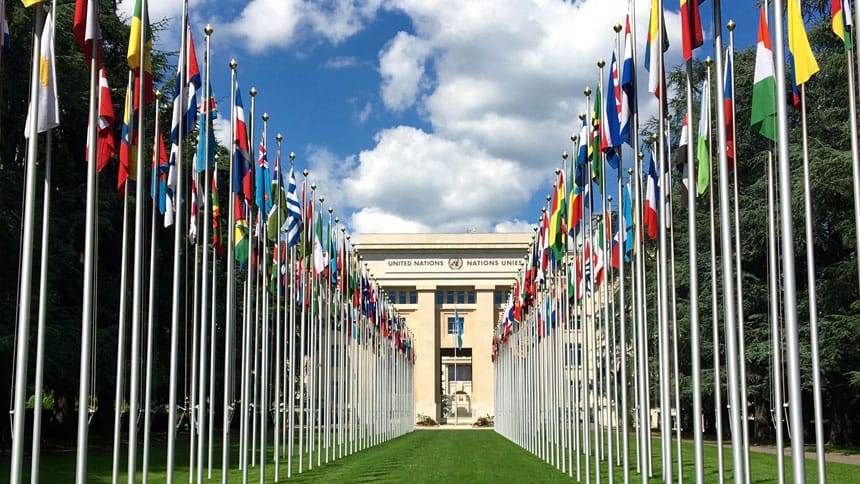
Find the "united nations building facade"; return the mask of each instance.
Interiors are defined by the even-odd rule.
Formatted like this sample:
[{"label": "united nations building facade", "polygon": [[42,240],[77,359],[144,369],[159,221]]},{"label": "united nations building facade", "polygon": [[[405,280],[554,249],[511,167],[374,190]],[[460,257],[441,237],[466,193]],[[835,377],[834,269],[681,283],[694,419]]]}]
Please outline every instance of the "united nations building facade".
[{"label": "united nations building facade", "polygon": [[[491,351],[493,329],[507,300],[507,296],[522,264],[532,237],[532,233],[486,234],[361,234],[357,249],[372,276],[384,290],[414,334],[416,357],[414,372],[415,414],[425,414],[444,424],[471,423],[479,417],[493,413],[494,384]],[[458,350],[457,317],[462,319],[462,344]]]}]

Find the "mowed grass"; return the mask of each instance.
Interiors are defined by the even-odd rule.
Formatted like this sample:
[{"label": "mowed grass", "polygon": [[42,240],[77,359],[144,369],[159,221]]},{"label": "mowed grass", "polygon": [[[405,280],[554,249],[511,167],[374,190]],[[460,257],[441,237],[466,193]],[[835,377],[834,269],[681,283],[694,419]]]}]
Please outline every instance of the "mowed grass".
[{"label": "mowed grass", "polygon": [[[318,466],[314,455],[313,469],[308,470],[305,455],[302,474],[298,474],[298,463],[294,460],[292,481],[301,482],[532,482],[557,482],[572,481],[567,475],[494,432],[486,430],[420,430],[343,458]],[[40,482],[74,482],[74,453],[43,455],[40,476]],[[750,457],[752,483],[777,483],[776,455],[753,452]],[[88,483],[111,483],[111,456],[109,452],[93,451],[89,455]],[[827,463],[828,483],[858,482],[860,466],[835,463]],[[150,482],[165,482],[166,453],[164,447],[152,449]],[[177,446],[175,483],[188,482],[188,442],[180,442]],[[717,482],[716,468],[717,458],[716,446],[705,446],[705,482]],[[693,444],[683,443],[684,481],[694,482]],[[659,440],[654,440],[652,449],[654,453],[652,482],[661,482],[661,470]],[[233,463],[228,478],[230,482],[241,482],[243,473],[237,467],[238,448],[234,446],[231,458]],[[215,448],[212,482],[221,482],[220,449]],[[806,482],[816,482],[816,469],[814,460],[807,460]],[[631,446],[631,480],[637,482],[641,479],[636,471],[635,449]],[[732,482],[730,450],[726,449],[726,482]],[[248,468],[249,481],[259,482],[259,466]],[[0,465],[0,480],[5,480],[9,470],[9,463],[6,459]],[[266,482],[274,482],[274,465],[266,465]],[[608,477],[606,462],[601,462],[601,480],[606,482]],[[622,482],[621,467],[614,467],[614,482]],[[285,458],[281,465],[281,480],[286,480],[287,467]],[[791,481],[790,461],[787,457],[786,480]],[[29,459],[25,460],[25,480],[29,482]],[[586,481],[584,455],[581,462],[582,481]],[[124,471],[120,476],[122,483],[126,480]],[[123,454],[122,470],[127,465]],[[595,471],[592,458],[592,476]],[[204,480],[208,474],[204,468]],[[574,456],[574,478],[576,460]]]}]

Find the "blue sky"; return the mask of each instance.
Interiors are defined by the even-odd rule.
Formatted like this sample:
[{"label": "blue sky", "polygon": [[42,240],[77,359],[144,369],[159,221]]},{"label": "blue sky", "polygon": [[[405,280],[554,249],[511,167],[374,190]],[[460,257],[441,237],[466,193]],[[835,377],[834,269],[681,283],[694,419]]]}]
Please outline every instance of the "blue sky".
[{"label": "blue sky", "polygon": [[[423,0],[190,0],[190,17],[199,59],[203,60],[204,27],[208,22],[216,29],[212,37],[212,88],[223,112],[229,112],[230,58],[238,60],[238,76],[247,114],[251,111],[247,93],[252,86],[258,90],[256,120],[269,113],[269,153],[274,153],[274,134],[284,135],[283,153],[296,152],[296,170],[309,169],[310,177],[352,232],[477,232],[531,230],[554,180],[553,170],[561,165],[560,152],[574,150],[568,137],[579,130],[578,113],[586,110],[583,89],[598,84],[597,58],[609,59],[615,43],[613,24],[623,21],[628,8],[627,0],[582,0],[570,3],[557,0],[485,0],[430,2]],[[724,2],[723,22],[735,19],[738,46],[750,46],[756,38],[756,2]],[[164,51],[178,50],[181,2],[150,0],[150,20],[170,19],[170,26],[155,46]],[[675,2],[667,2],[666,20],[671,46],[667,59],[671,66],[680,62],[679,18]],[[650,2],[635,1],[639,56],[643,51]],[[697,58],[712,55],[711,1],[702,4],[707,44],[696,51]],[[640,111],[645,118],[656,112],[654,96],[641,96]],[[134,1],[124,0],[119,9],[129,13]],[[647,84],[647,72],[639,68],[640,85]],[[229,129],[226,115],[218,129]],[[259,127],[251,144],[259,144]]]}]

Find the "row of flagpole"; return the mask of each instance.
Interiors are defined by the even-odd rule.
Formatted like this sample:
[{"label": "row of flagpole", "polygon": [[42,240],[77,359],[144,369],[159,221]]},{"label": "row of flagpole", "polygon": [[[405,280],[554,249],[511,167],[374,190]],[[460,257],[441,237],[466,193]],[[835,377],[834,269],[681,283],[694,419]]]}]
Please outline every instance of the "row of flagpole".
[{"label": "row of flagpole", "polygon": [[[662,1],[653,0],[646,51],[649,88],[662,108],[650,143],[640,144],[636,92],[635,19],[627,18],[622,75],[615,71],[615,52],[605,93],[610,107],[601,106],[601,89],[596,90],[594,111],[582,116],[583,130],[573,137],[574,155],[568,169],[567,154],[539,221],[533,243],[494,336],[497,431],[575,478],[600,481],[604,467],[611,482],[617,465],[628,483],[634,469],[645,483],[653,475],[651,429],[659,429],[662,481],[682,481],[681,415],[686,413],[693,425],[695,481],[705,482],[705,473],[700,322],[710,319],[713,333],[714,408],[718,481],[751,482],[739,195],[734,98],[733,44],[734,22],[728,22],[729,46],[724,52],[720,1],[713,2],[715,60],[706,59],[707,80],[702,84],[697,143],[692,137],[694,93],[692,51],[703,44],[698,1],[681,2],[686,80],[686,116],[680,138],[678,160],[683,172],[682,200],[687,210],[692,408],[681,408],[678,381],[679,354],[673,214],[669,165],[670,141],[663,59],[666,47]],[[804,482],[806,470],[795,277],[791,179],[786,106],[786,74],[782,1],[774,1],[775,48],[771,50],[767,3],[761,8],[751,122],[753,130],[776,144],[776,152],[768,152],[767,172],[769,309],[773,391],[772,414],[776,436],[778,481],[784,482],[785,428],[791,441],[791,466],[793,482]],[[807,41],[798,0],[788,0],[788,36],[795,61],[794,84],[799,85],[803,157],[803,185],[808,283],[813,415],[818,482],[826,482],[813,245],[813,225],[804,84],[819,69]],[[850,94],[852,162],[856,213],[860,218],[860,165],[858,159],[850,2],[833,2],[834,32],[845,40]],[[711,313],[700,312],[696,199],[708,192]],[[710,113],[711,68],[725,75],[724,88],[716,90],[716,117]],[[623,183],[620,145],[625,142],[635,149],[627,185]],[[618,205],[611,210],[605,171],[607,166],[617,170]],[[645,268],[644,225],[655,242],[654,267]],[[731,440],[731,476],[727,475],[722,439],[726,430]],[[634,466],[627,451],[629,427],[636,427]],[[593,206],[592,190],[604,193],[602,207]],[[604,62],[599,61],[599,86],[603,86]],[[614,247],[604,244],[614,226]],[[590,107],[591,89],[585,88],[585,107]],[[722,427],[723,408],[728,413],[728,429]],[[605,268],[610,257],[618,277]],[[655,308],[656,321],[649,321],[649,307]],[[652,411],[659,414],[656,426],[651,423]],[[614,52],[623,50],[620,37]]]},{"label": "row of flagpole", "polygon": [[[233,416],[239,411],[239,466],[245,483],[251,467],[258,467],[260,483],[267,481],[266,467],[274,463],[274,480],[280,480],[284,458],[288,476],[340,458],[411,431],[414,422],[412,366],[415,358],[411,333],[351,247],[346,229],[311,183],[309,194],[306,169],[299,199],[294,172],[294,154],[289,155],[289,177],[281,160],[282,135],[277,135],[277,159],[270,169],[266,154],[268,113],[264,115],[256,177],[252,169],[256,90],[251,88],[250,131],[246,125],[236,73],[238,64],[231,60],[231,134],[227,257],[221,256],[222,240],[213,130],[214,102],[209,81],[211,26],[206,28],[205,74],[201,79],[188,23],[187,2],[183,4],[182,37],[176,80],[169,157],[161,136],[162,93],[151,89],[151,35],[146,0],[137,0],[129,43],[129,83],[126,95],[118,189],[123,197],[123,234],[115,393],[111,407],[114,411],[112,482],[120,481],[123,416],[127,412],[127,482],[150,479],[153,432],[166,430],[166,480],[172,483],[180,466],[176,462],[179,426],[189,420],[189,482],[201,482],[212,477],[216,406],[216,364],[223,363],[221,480],[226,483],[231,472]],[[20,307],[16,347],[11,482],[23,482],[28,349],[38,134],[47,132],[35,387],[36,405],[30,482],[39,482],[40,426],[50,201],[51,129],[59,125],[53,58],[54,5],[47,15],[40,1],[24,1],[26,7],[35,6],[34,55],[27,129],[28,153],[25,188]],[[94,391],[97,234],[98,171],[113,157],[112,108],[104,72],[96,0],[77,0],[73,31],[90,65],[90,100],[87,160],[87,183],[76,482],[88,482],[89,422],[99,403]],[[153,429],[155,334],[166,330],[170,334],[167,429]],[[155,101],[150,208],[145,198],[146,175],[143,127],[150,97]],[[171,276],[163,277],[157,262],[159,212],[173,232]],[[171,280],[170,324],[159,320],[156,286]],[[183,163],[185,148],[194,146],[191,134],[200,109],[195,163]],[[126,355],[126,307],[129,288],[131,301],[130,354]],[[149,257],[146,261],[144,217],[150,211]],[[134,227],[128,223],[128,200],[134,193]],[[219,300],[219,280],[225,280],[224,296]],[[131,264],[126,262],[129,245],[133,246]],[[225,310],[223,318],[215,311],[221,302]],[[187,320],[186,306],[192,305],[192,317]],[[271,455],[267,438],[275,436]],[[202,217],[202,239],[196,233]]]}]

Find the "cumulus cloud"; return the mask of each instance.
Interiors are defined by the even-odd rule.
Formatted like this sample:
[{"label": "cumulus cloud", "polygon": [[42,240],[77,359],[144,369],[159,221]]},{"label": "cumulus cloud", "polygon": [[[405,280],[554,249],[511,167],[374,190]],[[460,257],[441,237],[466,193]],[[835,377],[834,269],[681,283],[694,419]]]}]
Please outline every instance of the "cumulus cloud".
[{"label": "cumulus cloud", "polygon": [[382,87],[382,99],[387,108],[396,111],[402,111],[412,106],[416,101],[424,74],[424,62],[430,52],[427,43],[412,35],[401,31],[395,37],[380,54],[380,72],[383,78]]},{"label": "cumulus cloud", "polygon": [[529,233],[533,232],[533,228],[531,228],[537,224],[526,221],[527,220],[512,219],[497,223],[493,228],[493,232],[500,233]]}]

